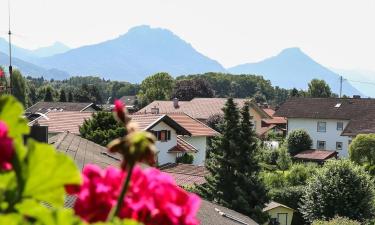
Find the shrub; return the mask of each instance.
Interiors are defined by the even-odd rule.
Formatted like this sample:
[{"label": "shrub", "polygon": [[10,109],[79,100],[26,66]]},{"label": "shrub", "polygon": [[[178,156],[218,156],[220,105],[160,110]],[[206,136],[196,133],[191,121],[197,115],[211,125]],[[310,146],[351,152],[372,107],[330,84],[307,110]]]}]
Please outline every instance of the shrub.
[{"label": "shrub", "polygon": [[191,154],[186,153],[181,156],[176,158],[176,163],[192,164],[194,160],[194,156]]},{"label": "shrub", "polygon": [[367,171],[368,171],[373,175],[375,175],[375,134],[359,134],[352,142],[349,147],[349,150],[350,160],[360,165],[364,165]]},{"label": "shrub", "polygon": [[313,222],[314,220],[334,218],[336,215],[362,221],[373,217],[375,212],[374,203],[374,185],[369,175],[360,167],[355,165],[347,160],[337,160],[327,162],[322,168],[317,171],[313,177],[309,180],[303,196],[301,200],[300,210],[306,220]]},{"label": "shrub", "polygon": [[286,139],[287,147],[290,154],[293,155],[298,153],[301,151],[311,149],[312,145],[312,141],[308,133],[304,130],[298,129],[299,130],[294,130],[289,133]]},{"label": "shrub", "polygon": [[313,222],[312,225],[361,225],[361,223],[357,221],[348,219],[349,218],[341,217],[336,217],[328,221],[318,220]]}]

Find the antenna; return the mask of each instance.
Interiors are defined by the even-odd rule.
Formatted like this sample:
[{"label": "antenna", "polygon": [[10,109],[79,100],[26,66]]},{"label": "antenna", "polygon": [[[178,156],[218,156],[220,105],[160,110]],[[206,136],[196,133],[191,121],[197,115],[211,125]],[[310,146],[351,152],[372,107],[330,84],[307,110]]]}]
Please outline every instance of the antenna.
[{"label": "antenna", "polygon": [[342,88],[343,78],[340,74],[340,92],[339,96],[341,99],[342,95]]},{"label": "antenna", "polygon": [[8,27],[9,25],[8,33],[8,37],[9,37],[8,41],[9,45],[9,81],[10,79],[9,88],[9,92],[11,95],[12,91],[12,56],[11,39],[11,34],[12,36],[11,29],[11,15],[10,0],[8,0]]}]

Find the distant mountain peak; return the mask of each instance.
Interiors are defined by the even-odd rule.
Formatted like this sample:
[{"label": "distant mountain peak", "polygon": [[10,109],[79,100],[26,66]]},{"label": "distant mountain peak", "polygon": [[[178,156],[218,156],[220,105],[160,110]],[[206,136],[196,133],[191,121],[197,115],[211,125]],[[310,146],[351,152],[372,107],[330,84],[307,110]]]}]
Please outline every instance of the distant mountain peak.
[{"label": "distant mountain peak", "polygon": [[310,59],[311,59],[308,55],[301,50],[301,48],[297,47],[290,47],[292,48],[287,48],[281,51],[277,56],[278,57],[292,57],[297,58],[302,57],[306,57]]}]

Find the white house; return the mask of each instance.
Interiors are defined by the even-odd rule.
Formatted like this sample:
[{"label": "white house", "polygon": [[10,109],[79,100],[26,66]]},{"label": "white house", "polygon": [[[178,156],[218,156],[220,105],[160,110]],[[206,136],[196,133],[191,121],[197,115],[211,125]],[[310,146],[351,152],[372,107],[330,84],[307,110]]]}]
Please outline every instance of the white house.
[{"label": "white house", "polygon": [[287,128],[288,132],[298,129],[305,129],[313,140],[313,149],[333,150],[338,152],[339,156],[347,158],[349,146],[353,138],[358,134],[375,133],[375,99],[347,98],[293,98],[282,104],[276,114],[278,116],[282,116],[287,118]]},{"label": "white house", "polygon": [[206,157],[207,143],[207,138],[218,134],[217,132],[199,121],[183,113],[175,113],[173,114],[135,114],[131,115],[132,120],[138,123],[140,129],[153,133],[157,139],[156,146],[158,151],[157,158],[158,164],[161,165],[168,163],[175,163],[177,157],[181,156],[186,153],[191,153],[194,157],[193,165],[203,165]]}]

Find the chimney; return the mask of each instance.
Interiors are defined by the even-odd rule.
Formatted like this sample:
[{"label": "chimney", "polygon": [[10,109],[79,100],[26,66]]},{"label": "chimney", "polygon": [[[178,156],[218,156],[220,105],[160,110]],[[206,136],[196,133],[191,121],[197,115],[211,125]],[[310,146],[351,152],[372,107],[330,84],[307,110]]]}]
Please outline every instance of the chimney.
[{"label": "chimney", "polygon": [[173,105],[175,109],[179,108],[179,102],[178,98],[174,98],[173,101]]},{"label": "chimney", "polygon": [[151,108],[151,114],[159,114],[159,108],[155,106]]},{"label": "chimney", "polygon": [[362,97],[359,95],[353,95],[353,99],[360,99]]}]

